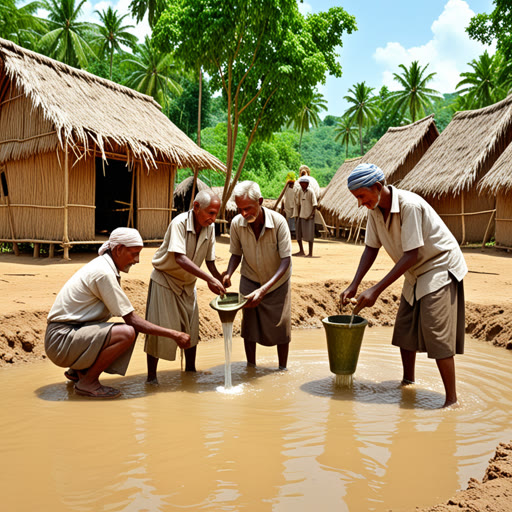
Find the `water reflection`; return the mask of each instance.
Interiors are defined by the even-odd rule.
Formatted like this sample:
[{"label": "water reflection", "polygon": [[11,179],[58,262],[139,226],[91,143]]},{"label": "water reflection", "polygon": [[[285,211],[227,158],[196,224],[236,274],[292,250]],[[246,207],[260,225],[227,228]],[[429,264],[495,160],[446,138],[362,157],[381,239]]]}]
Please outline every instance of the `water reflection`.
[{"label": "water reflection", "polygon": [[3,509],[58,512],[93,511],[165,512],[177,510],[276,511],[318,510],[411,510],[417,505],[432,505],[447,499],[471,477],[480,478],[498,442],[510,439],[512,412],[510,353],[480,344],[469,344],[467,355],[458,358],[458,378],[461,407],[456,410],[438,410],[445,398],[435,363],[419,357],[417,370],[418,384],[404,388],[400,386],[401,366],[399,352],[389,345],[391,329],[367,329],[352,390],[337,388],[329,371],[323,330],[294,332],[289,372],[275,372],[275,349],[260,350],[261,368],[246,368],[241,340],[233,340],[233,386],[240,386],[241,393],[233,396],[216,391],[224,383],[223,342],[202,345],[197,364],[211,374],[184,374],[170,364],[159,373],[160,387],[145,384],[145,362],[141,348],[137,352],[126,377],[107,377],[104,383],[121,388],[124,398],[112,401],[95,401],[76,396],[58,368],[46,362],[0,372],[6,414],[0,418],[1,454],[0,477]]}]

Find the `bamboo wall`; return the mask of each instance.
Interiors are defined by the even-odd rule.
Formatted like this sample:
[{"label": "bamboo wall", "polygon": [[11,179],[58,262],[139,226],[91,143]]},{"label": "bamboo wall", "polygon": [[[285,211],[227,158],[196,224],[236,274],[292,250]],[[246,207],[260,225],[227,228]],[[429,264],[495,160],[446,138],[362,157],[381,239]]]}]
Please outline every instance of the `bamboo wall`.
[{"label": "bamboo wall", "polygon": [[157,170],[148,171],[139,167],[137,174],[138,183],[137,188],[137,228],[144,240],[163,239],[168,226],[171,220],[172,196],[172,191],[175,173],[175,167],[169,164],[159,164]]},{"label": "bamboo wall", "polygon": [[[484,213],[476,215],[467,215],[472,213],[489,211],[495,209],[495,202],[494,198],[479,195],[473,190],[468,192],[464,192],[464,204],[462,205],[461,195],[453,197],[431,198],[425,198],[433,207],[453,234],[459,243],[477,243],[482,242],[490,219],[491,213]],[[465,228],[465,241],[462,240],[462,207],[466,215],[464,216]],[[494,220],[490,227],[490,233],[494,233]]]},{"label": "bamboo wall", "polygon": [[509,192],[508,194],[500,193],[497,195],[496,202],[496,217],[495,240],[497,245],[505,247],[512,247],[512,193]]},{"label": "bamboo wall", "polygon": [[[68,228],[69,241],[90,241],[95,240],[95,158],[83,158],[79,160],[70,157],[69,171]],[[63,163],[63,155],[61,159]]]}]

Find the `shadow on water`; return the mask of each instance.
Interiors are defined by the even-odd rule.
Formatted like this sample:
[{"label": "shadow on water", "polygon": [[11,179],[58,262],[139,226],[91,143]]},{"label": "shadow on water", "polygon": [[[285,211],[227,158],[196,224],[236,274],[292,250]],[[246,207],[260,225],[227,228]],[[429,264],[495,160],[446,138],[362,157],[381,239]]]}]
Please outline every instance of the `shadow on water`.
[{"label": "shadow on water", "polygon": [[392,404],[398,404],[401,409],[436,409],[442,406],[445,398],[443,394],[433,390],[421,388],[417,385],[402,386],[400,380],[390,380],[379,382],[363,379],[354,378],[353,387],[342,387],[336,386],[334,376],[307,382],[299,387],[303,391],[312,395],[342,401],[349,401],[379,405]]},{"label": "shadow on water", "polygon": [[[139,374],[126,377],[113,377],[103,373],[100,379],[102,383],[119,389],[122,395],[114,400],[123,400],[147,397],[154,394],[176,392],[201,393],[213,392],[218,393],[218,388],[224,385],[224,365],[217,365],[204,372],[184,372],[177,370],[158,371],[159,385],[154,385],[146,383],[146,374]],[[56,402],[61,401],[82,401],[107,402],[112,401],[107,399],[95,399],[77,395],[74,391],[74,383],[68,382],[59,382],[43,386],[34,391],[37,397],[43,400]],[[277,373],[275,368],[258,367],[254,368],[247,367],[245,362],[232,362],[231,369],[232,373],[233,387],[251,383],[263,377]]]}]

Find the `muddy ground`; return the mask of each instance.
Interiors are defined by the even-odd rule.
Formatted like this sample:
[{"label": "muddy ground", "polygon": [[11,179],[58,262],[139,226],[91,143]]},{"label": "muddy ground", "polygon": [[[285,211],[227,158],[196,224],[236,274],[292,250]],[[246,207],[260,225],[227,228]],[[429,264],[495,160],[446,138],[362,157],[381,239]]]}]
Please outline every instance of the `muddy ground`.
[{"label": "muddy ground", "polygon": [[[95,256],[91,253],[78,254],[71,252],[72,260],[40,258],[35,259],[29,254],[16,257],[11,254],[0,254],[0,368],[44,359],[43,340],[47,314],[60,288],[75,271]],[[467,248],[463,250],[470,271],[465,280],[466,306],[466,331],[478,340],[512,350],[512,254],[494,249]],[[293,258],[292,297],[292,324],[294,328],[321,328],[321,318],[338,313],[338,297],[355,272],[363,247],[338,241],[316,240],[314,258]],[[490,463],[485,475],[477,475],[468,484],[468,489],[460,492],[447,503],[421,511],[512,511],[512,444],[505,438]],[[123,285],[138,314],[144,315],[148,280],[151,270],[151,258],[156,248],[147,247],[143,250],[140,264],[132,268],[128,275],[123,274]],[[383,293],[374,307],[364,313],[371,325],[392,326],[398,305],[402,283],[396,283]],[[214,296],[201,281],[198,288],[200,311],[200,336],[203,343],[223,336],[217,313],[207,305]],[[391,267],[391,261],[382,250],[364,284],[365,288],[382,277]],[[229,238],[222,235],[217,242],[217,265],[220,271],[225,270],[229,257]],[[235,334],[239,332],[240,320],[238,316],[234,328]],[[294,358],[292,345],[290,358]],[[294,253],[298,249],[294,241]],[[234,282],[234,288],[238,283],[238,277]]]}]

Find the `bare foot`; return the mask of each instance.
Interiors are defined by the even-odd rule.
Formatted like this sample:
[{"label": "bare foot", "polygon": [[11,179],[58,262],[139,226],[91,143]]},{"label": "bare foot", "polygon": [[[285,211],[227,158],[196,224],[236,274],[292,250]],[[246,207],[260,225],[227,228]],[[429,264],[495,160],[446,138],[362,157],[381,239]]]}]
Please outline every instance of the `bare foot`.
[{"label": "bare foot", "polygon": [[159,384],[158,380],[156,376],[150,378],[149,375],[146,381],[146,384],[154,386],[158,386]]},{"label": "bare foot", "polygon": [[447,398],[442,408],[449,408],[453,409],[461,407],[457,400],[449,400]]},{"label": "bare foot", "polygon": [[400,384],[401,386],[405,386],[414,385],[415,383],[416,382],[407,379],[403,379]]},{"label": "bare foot", "polygon": [[298,252],[294,254],[291,255],[293,256],[297,256],[302,257],[300,256],[305,256],[305,253],[301,251],[299,252]]},{"label": "bare foot", "polygon": [[306,255],[305,257],[311,258],[314,256],[311,254]]},{"label": "bare foot", "polygon": [[191,370],[187,369],[185,369],[185,373],[191,374],[202,375],[211,375],[212,373],[213,372],[209,371],[204,370],[198,371],[195,369]]}]

